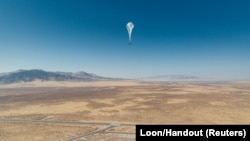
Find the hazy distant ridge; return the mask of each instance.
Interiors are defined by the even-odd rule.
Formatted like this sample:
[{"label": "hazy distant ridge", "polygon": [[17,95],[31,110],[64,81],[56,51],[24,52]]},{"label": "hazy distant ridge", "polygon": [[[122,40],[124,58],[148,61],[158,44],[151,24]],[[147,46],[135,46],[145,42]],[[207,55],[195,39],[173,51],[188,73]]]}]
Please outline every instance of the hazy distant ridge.
[{"label": "hazy distant ridge", "polygon": [[196,76],[182,75],[158,75],[160,76],[155,76],[142,78],[138,78],[139,80],[150,81],[194,81],[209,80],[207,79],[201,78]]},{"label": "hazy distant ridge", "polygon": [[74,73],[72,72],[50,72],[42,70],[35,69],[33,70],[19,70],[14,72],[4,73],[0,73],[0,84],[6,84],[22,82],[29,82],[37,80],[47,81],[51,80],[56,81],[85,81],[104,80],[113,80],[113,78],[104,77],[89,73],[83,72],[84,71]]}]

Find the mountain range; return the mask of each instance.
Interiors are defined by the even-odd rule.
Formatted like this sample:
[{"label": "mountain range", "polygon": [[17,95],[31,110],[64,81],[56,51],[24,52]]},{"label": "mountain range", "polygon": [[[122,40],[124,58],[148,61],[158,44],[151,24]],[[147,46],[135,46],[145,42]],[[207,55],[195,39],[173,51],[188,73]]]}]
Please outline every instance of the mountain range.
[{"label": "mountain range", "polygon": [[82,71],[73,73],[74,72],[52,72],[36,69],[32,69],[34,70],[20,70],[12,72],[6,73],[0,73],[0,84],[7,84],[23,82],[29,82],[37,80],[46,81],[88,81],[107,80],[117,80],[116,78],[112,78],[99,76],[94,74],[88,73]]},{"label": "mountain range", "polygon": [[203,79],[195,76],[181,75],[164,75],[148,77],[133,79],[129,79],[115,78],[99,76],[95,74],[89,73],[87,73],[83,71],[72,73],[74,72],[59,72],[61,71],[54,72],[46,71],[38,69],[26,70],[24,70],[20,69],[20,70],[12,72],[4,73],[0,73],[0,84],[8,84],[24,82],[31,82],[36,80],[45,81],[71,81],[75,82],[90,81],[111,80],[129,80],[150,81],[196,81],[209,80],[207,79]]}]

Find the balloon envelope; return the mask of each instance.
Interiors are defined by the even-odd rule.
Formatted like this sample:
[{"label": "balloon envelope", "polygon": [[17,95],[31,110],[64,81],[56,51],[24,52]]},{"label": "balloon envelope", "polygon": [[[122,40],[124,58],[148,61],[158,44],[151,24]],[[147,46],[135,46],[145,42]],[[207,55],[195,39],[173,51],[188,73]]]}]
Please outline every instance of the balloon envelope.
[{"label": "balloon envelope", "polygon": [[126,25],[126,26],[128,33],[129,39],[129,43],[131,43],[131,39],[132,33],[134,26],[133,22],[128,22]]}]

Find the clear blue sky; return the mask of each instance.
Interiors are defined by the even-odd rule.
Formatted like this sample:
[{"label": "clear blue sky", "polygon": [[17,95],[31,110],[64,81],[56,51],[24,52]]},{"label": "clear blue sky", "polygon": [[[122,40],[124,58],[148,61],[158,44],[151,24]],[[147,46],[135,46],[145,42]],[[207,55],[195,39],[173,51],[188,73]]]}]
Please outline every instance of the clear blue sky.
[{"label": "clear blue sky", "polygon": [[[250,79],[250,0],[244,0],[146,0],[142,1],[130,0],[0,0],[0,72],[5,72],[14,71],[20,69],[41,69],[51,71],[84,71],[104,76],[117,77],[125,77],[129,78],[160,75],[171,75],[176,74],[191,75],[210,78],[229,79]],[[128,46],[128,37],[125,25],[131,20],[135,25],[132,36],[133,44]]]}]

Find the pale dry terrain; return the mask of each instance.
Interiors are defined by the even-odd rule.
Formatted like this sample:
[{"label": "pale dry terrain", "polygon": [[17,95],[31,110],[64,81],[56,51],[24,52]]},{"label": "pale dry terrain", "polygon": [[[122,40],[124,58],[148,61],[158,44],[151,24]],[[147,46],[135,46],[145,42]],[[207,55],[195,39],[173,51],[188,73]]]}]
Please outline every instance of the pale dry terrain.
[{"label": "pale dry terrain", "polygon": [[62,141],[68,139],[86,132],[94,131],[100,127],[94,126],[77,126],[61,125],[57,125],[37,124],[20,124],[0,123],[0,140],[3,141],[47,141],[58,140]]},{"label": "pale dry terrain", "polygon": [[[250,124],[250,82],[179,82],[153,83],[145,82],[141,83],[133,81],[101,81],[99,82],[85,82],[78,83],[66,82],[39,82],[17,85],[19,84],[6,85],[2,85],[0,89],[0,120],[10,119],[31,120],[71,121],[117,123],[146,124]],[[63,140],[67,135],[71,134],[72,136],[86,132],[85,130],[90,130],[94,127],[88,125],[82,127],[76,126],[72,126],[63,128],[50,125],[39,124],[38,128],[34,124],[28,125],[13,123],[0,123],[0,140],[14,140],[18,138],[28,140]],[[94,135],[87,138],[98,141],[100,137],[110,140],[109,136],[123,137],[123,135],[103,133],[104,134]],[[113,132],[135,132],[133,127],[120,126],[109,130]],[[131,137],[124,135],[128,138],[118,139],[119,140],[131,140]],[[46,136],[46,132],[51,135]],[[43,132],[38,131],[43,130]]]}]

